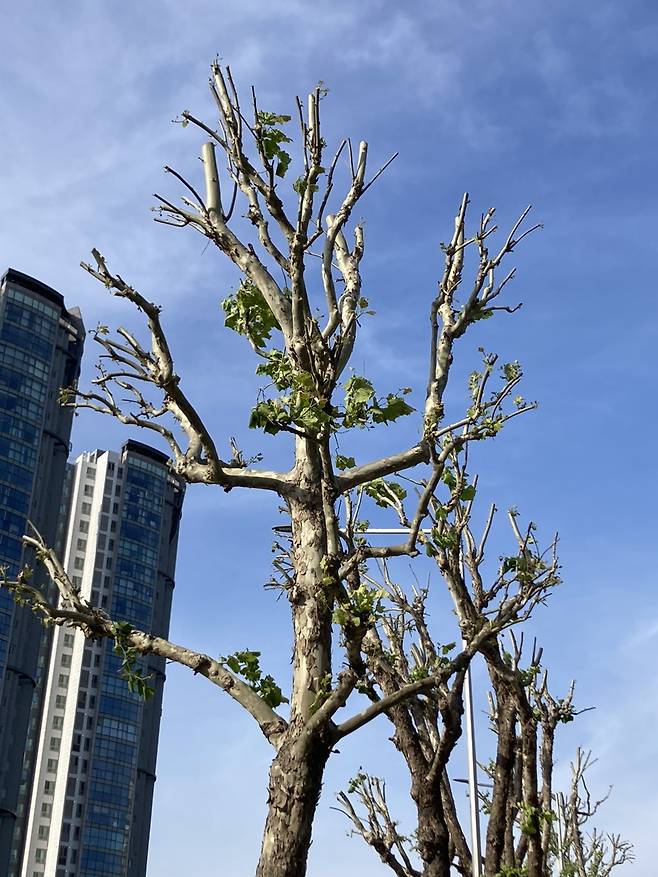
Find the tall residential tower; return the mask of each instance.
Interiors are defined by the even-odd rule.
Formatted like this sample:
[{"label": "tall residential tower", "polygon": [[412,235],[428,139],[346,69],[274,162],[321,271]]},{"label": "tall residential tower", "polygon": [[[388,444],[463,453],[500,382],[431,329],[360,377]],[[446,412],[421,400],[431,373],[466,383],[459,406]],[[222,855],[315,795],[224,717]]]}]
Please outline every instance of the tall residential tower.
[{"label": "tall residential tower", "polygon": [[[11,578],[29,558],[23,550],[21,540],[30,519],[51,545],[55,540],[73,412],[57,404],[60,388],[73,385],[78,379],[85,331],[77,308],[67,312],[63,297],[52,288],[12,268],[0,280],[0,564]],[[19,815],[19,794],[28,727],[36,684],[38,657],[44,635],[42,626],[28,609],[15,606],[8,592],[0,589],[0,874],[7,874],[13,835]]]},{"label": "tall residential tower", "polygon": [[[38,736],[34,776],[20,877],[144,877],[145,872],[164,677],[164,660],[153,656],[142,662],[143,672],[148,675],[155,695],[145,703],[131,693],[120,673],[121,658],[114,654],[111,642],[87,642],[79,631],[57,627],[46,673],[43,714]],[[107,611],[114,620],[124,620],[141,629],[166,637],[168,632],[179,525],[184,493],[183,484],[169,473],[166,455],[138,442],[128,440],[120,452],[96,451],[79,456],[71,473],[69,509],[63,543],[63,564],[84,598]]]}]

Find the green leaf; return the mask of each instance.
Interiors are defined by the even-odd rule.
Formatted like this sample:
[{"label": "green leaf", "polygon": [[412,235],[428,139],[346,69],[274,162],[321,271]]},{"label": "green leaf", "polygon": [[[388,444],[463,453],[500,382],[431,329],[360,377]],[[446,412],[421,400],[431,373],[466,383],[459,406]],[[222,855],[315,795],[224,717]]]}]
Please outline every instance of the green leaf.
[{"label": "green leaf", "polygon": [[456,485],[456,478],[454,472],[450,469],[446,467],[443,471],[441,478],[443,481],[449,488],[451,491]]},{"label": "green leaf", "polygon": [[522,377],[522,371],[520,363],[517,360],[503,365],[501,369],[502,374],[506,381],[512,381]]},{"label": "green leaf", "polygon": [[383,615],[382,599],[387,595],[383,589],[373,589],[363,584],[349,592],[346,601],[336,606],[332,616],[332,622],[343,627],[359,628],[363,625],[370,625]]},{"label": "green leaf", "polygon": [[[386,423],[391,422],[414,411],[412,407],[407,404],[402,397],[392,393],[388,394],[385,399],[376,399],[373,384],[368,379],[354,374],[344,385],[345,393],[345,409],[343,425],[348,428],[356,426],[362,428],[370,424]],[[400,392],[406,394],[406,388]]]},{"label": "green leaf", "polygon": [[291,160],[290,154],[282,150],[278,150],[277,154],[278,156],[278,161],[276,169],[276,177],[284,178],[290,164]]},{"label": "green leaf", "polygon": [[390,393],[386,398],[386,405],[382,407],[381,404],[377,409],[373,409],[373,422],[378,423],[385,423],[392,422],[403,416],[413,413],[415,409],[409,405],[400,397]]},{"label": "green leaf", "polygon": [[366,378],[354,375],[348,380],[345,387],[346,397],[356,404],[362,404],[369,401],[374,395],[374,390],[372,384]]},{"label": "green leaf", "polygon": [[278,390],[288,390],[292,385],[294,368],[292,363],[287,355],[283,351],[275,349],[267,352],[267,362],[259,364],[256,370],[256,374],[269,376]]},{"label": "green leaf", "polygon": [[519,558],[515,556],[508,556],[502,558],[501,570],[501,574],[505,574],[511,571],[516,570]]},{"label": "green leaf", "polygon": [[285,428],[295,427],[308,433],[315,434],[330,426],[336,412],[319,393],[313,375],[309,372],[296,368],[286,354],[278,350],[267,352],[267,362],[259,365],[256,370],[257,374],[269,376],[279,390],[291,391],[274,399],[261,399],[251,412],[250,428],[259,428],[270,434],[275,434]]},{"label": "green leaf", "polygon": [[136,695],[143,700],[147,700],[154,695],[155,691],[148,683],[153,678],[151,674],[145,676],[139,664],[140,655],[132,644],[130,638],[133,632],[133,627],[129,622],[123,621],[113,623],[114,647],[114,653],[122,658],[120,673],[126,682],[129,692]]},{"label": "green leaf", "polygon": [[406,490],[398,483],[380,478],[372,481],[364,485],[364,489],[366,494],[375,501],[376,505],[382,508],[394,507],[396,499],[401,502],[406,498],[407,494]]},{"label": "green leaf", "polygon": [[273,126],[279,124],[284,124],[291,121],[291,115],[277,114],[265,111],[258,111],[257,116],[257,123],[262,126]]},{"label": "green leaf", "polygon": [[227,665],[233,672],[238,673],[240,670],[240,664],[236,656],[230,655],[226,660]]},{"label": "green leaf", "polygon": [[342,471],[356,467],[355,458],[353,457],[337,454],[335,462],[336,468]]},{"label": "green leaf", "polygon": [[448,523],[444,523],[440,530],[437,528],[433,528],[432,533],[432,537],[437,545],[441,548],[445,549],[450,548],[455,548],[459,543],[459,538],[456,529]]},{"label": "green leaf", "polygon": [[347,427],[363,427],[367,425],[369,415],[368,404],[374,396],[374,388],[370,381],[360,376],[354,375],[344,384],[345,394],[345,410],[343,424]]},{"label": "green leaf", "polygon": [[275,435],[291,422],[289,414],[283,405],[279,400],[265,400],[257,404],[252,410],[249,422],[249,428],[254,429],[261,429],[268,434]]},{"label": "green leaf", "polygon": [[474,485],[466,485],[462,490],[460,494],[461,499],[468,502],[474,499],[476,493],[476,489]]},{"label": "green leaf", "polygon": [[291,155],[281,148],[280,144],[293,142],[282,130],[274,126],[285,124],[292,118],[288,115],[278,114],[262,111],[258,111],[256,115],[256,124],[254,130],[255,135],[262,153],[268,161],[276,160],[276,175],[283,178],[289,167],[291,160]]},{"label": "green leaf", "polygon": [[242,650],[225,657],[220,657],[219,662],[226,665],[234,673],[243,677],[251,689],[257,693],[267,704],[274,708],[288,701],[270,674],[263,676],[260,666],[260,651]]},{"label": "green leaf", "polygon": [[243,280],[235,293],[227,297],[221,304],[225,314],[225,326],[248,338],[255,347],[262,349],[270,338],[271,332],[275,329],[280,329],[279,324],[262,294],[256,285],[247,280]]}]

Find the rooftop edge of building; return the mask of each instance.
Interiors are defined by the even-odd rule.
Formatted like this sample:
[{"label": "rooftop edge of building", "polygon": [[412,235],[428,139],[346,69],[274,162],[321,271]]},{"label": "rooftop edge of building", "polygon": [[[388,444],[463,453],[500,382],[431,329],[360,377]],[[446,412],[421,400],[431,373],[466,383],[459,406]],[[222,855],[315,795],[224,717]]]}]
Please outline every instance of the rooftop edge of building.
[{"label": "rooftop edge of building", "polygon": [[81,313],[78,307],[67,309],[63,295],[53,288],[39,280],[14,268],[8,267],[0,279],[0,285],[11,282],[20,287],[41,296],[61,309],[62,313],[72,320],[83,337],[85,332]]},{"label": "rooftop edge of building", "polygon": [[53,303],[65,310],[64,299],[62,294],[46,284],[29,275],[10,267],[5,272],[0,280],[0,284],[8,281],[16,283],[24,288],[43,296]]},{"label": "rooftop edge of building", "polygon": [[128,439],[122,446],[122,451],[136,453],[152,460],[166,466],[170,462],[170,458],[167,454],[139,441],[132,439]]}]

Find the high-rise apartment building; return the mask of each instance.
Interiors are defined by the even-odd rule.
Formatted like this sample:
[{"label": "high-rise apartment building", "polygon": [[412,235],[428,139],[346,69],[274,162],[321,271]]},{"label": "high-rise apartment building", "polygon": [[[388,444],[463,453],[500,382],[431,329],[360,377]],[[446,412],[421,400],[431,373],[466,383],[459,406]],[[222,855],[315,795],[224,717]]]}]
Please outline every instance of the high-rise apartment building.
[{"label": "high-rise apartment building", "polygon": [[[112,643],[86,641],[80,632],[62,627],[55,629],[44,689],[44,704],[37,742],[34,774],[20,876],[33,877],[145,877],[165,662],[153,655],[142,661],[143,673],[149,675],[154,694],[146,703],[131,693],[120,673],[121,658],[113,653]],[[168,632],[178,534],[184,491],[182,483],[168,472],[166,455],[138,442],[128,440],[120,452],[98,451],[81,455],[71,469],[68,516],[63,543],[63,560],[68,573],[84,597],[107,611],[113,619],[129,621],[135,626],[165,637]]]},{"label": "high-rise apartment building", "polygon": [[[73,385],[78,379],[85,331],[78,309],[66,310],[63,297],[50,287],[18,271],[9,269],[0,280],[0,564],[11,578],[30,557],[24,552],[21,539],[30,519],[51,545],[55,538],[72,421],[72,411],[57,404],[60,388]],[[0,875],[7,875],[13,835],[19,818],[19,795],[30,712],[39,708],[34,696],[37,678],[37,662],[44,635],[43,627],[28,609],[16,607],[7,592],[0,589]]]}]

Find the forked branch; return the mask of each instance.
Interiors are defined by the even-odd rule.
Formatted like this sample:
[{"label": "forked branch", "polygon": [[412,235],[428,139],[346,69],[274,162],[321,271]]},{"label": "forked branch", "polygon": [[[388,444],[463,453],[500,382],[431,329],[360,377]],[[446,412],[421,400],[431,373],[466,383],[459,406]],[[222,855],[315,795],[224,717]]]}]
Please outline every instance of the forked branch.
[{"label": "forked branch", "polygon": [[[103,355],[110,367],[105,367],[102,357],[94,383],[100,392],[88,392],[72,389],[65,391],[64,404],[80,408],[87,408],[113,416],[121,422],[156,432],[167,441],[172,452],[174,470],[188,482],[217,483],[227,490],[238,486],[266,489],[285,494],[289,483],[285,474],[246,469],[226,461],[219,456],[213,439],[198,411],[180,387],[180,380],[175,371],[173,359],[160,317],[160,307],[152,303],[117,275],[110,272],[103,256],[94,248],[95,267],[83,262],[82,267],[116,296],[127,299],[146,315],[151,340],[150,349],[144,348],[127,330],[120,329],[121,342],[109,338],[104,327],[99,327],[94,338],[105,351]],[[137,382],[152,386],[162,393],[163,405],[158,408],[148,401]],[[184,450],[172,431],[160,421],[167,414],[172,417],[188,440]],[[125,412],[118,401],[113,386],[127,393],[136,410]]]}]

